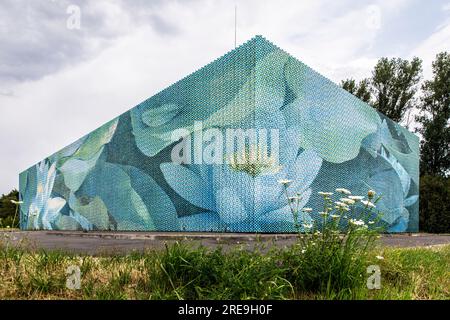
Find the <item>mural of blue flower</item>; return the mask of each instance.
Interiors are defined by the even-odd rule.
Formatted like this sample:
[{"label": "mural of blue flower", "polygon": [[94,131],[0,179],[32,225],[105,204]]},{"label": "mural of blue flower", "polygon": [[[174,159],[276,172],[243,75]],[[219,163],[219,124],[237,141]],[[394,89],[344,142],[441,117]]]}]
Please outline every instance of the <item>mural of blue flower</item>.
[{"label": "mural of blue flower", "polygon": [[29,218],[30,228],[35,229],[45,229],[52,230],[52,224],[57,217],[60,211],[66,205],[66,200],[60,197],[51,197],[56,175],[55,163],[51,165],[45,160],[36,165],[37,179],[37,191],[35,197],[30,206],[28,214]]},{"label": "mural of blue flower", "polygon": [[[287,188],[288,194],[299,194],[299,209],[311,207],[313,212],[302,212],[301,220],[308,224],[319,217],[321,198],[317,192],[347,188],[359,195],[372,189],[383,198],[375,205],[388,232],[416,231],[418,227],[419,161],[419,138],[263,38],[258,36],[162,91],[20,174],[21,224],[22,229],[89,230],[283,232],[295,232],[293,215],[288,205],[280,180],[292,181]],[[213,129],[225,135],[228,129],[277,131],[279,150],[277,157],[240,162],[235,159],[252,151],[252,142],[223,149],[223,163],[207,164],[194,161],[181,164],[172,159],[171,154],[179,142],[173,135],[178,129],[190,136]],[[198,121],[202,122],[202,128],[195,127]],[[193,143],[188,152],[197,147]]]},{"label": "mural of blue flower", "polygon": [[[275,113],[269,114],[261,113],[255,121],[259,127],[276,123],[280,133],[280,164],[274,163],[257,163],[253,165],[239,165],[233,162],[220,165],[185,165],[170,163],[161,163],[161,169],[166,180],[173,189],[189,202],[206,210],[201,214],[182,218],[182,222],[189,226],[193,225],[191,219],[196,220],[196,226],[206,230],[224,227],[231,231],[283,231],[276,228],[282,226],[293,232],[293,216],[287,203],[283,188],[278,181],[288,179],[294,182],[287,188],[290,193],[299,193],[302,198],[299,205],[301,209],[308,201],[312,191],[309,187],[315,178],[321,167],[322,160],[314,151],[310,150],[299,152],[298,143],[298,133],[285,127],[282,113]],[[234,150],[238,154],[243,150]],[[304,217],[308,222],[311,217]]]}]

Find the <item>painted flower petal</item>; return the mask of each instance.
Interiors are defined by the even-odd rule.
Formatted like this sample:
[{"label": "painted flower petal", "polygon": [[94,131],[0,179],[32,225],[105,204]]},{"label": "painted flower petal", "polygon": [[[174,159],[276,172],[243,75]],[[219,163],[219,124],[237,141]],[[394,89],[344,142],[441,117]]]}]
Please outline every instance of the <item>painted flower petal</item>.
[{"label": "painted flower petal", "polygon": [[418,201],[419,197],[419,195],[413,195],[409,197],[404,200],[404,206],[406,207],[410,206],[414,204]]},{"label": "painted flower petal", "polygon": [[[283,223],[287,223],[291,224],[291,231],[295,231],[294,222],[294,218],[290,208],[288,205],[287,205],[279,209],[269,212],[258,220],[264,226],[263,229],[267,231],[274,232],[279,232],[281,231],[286,232],[286,228],[280,229],[282,230],[277,229],[277,224]],[[313,220],[309,214],[304,212],[300,211],[298,215],[299,231],[305,231],[302,225],[302,223],[311,224]],[[301,204],[300,208],[304,206]]]},{"label": "painted flower petal", "polygon": [[[257,78],[255,92],[255,112],[258,114],[262,112],[278,112],[284,102],[285,94],[284,67],[290,55],[280,50],[276,50],[269,53],[256,64],[256,74]],[[269,50],[273,50],[273,48],[269,48]]]},{"label": "painted flower petal", "polygon": [[131,178],[131,185],[143,200],[151,217],[156,227],[156,230],[165,231],[178,231],[179,229],[177,212],[173,203],[169,197],[157,183],[154,179],[137,168],[129,166],[123,166],[123,168]]},{"label": "painted flower petal", "polygon": [[297,126],[301,132],[301,147],[306,150],[311,149],[317,152],[320,157],[329,162],[340,163],[353,159],[358,155],[362,140],[370,134],[376,131],[381,120],[377,112],[352,95],[339,92],[339,102],[336,101],[336,93],[337,89],[334,83],[317,74],[303,64],[290,59],[285,67],[286,80],[290,89],[294,91],[296,99],[283,109],[288,127]]},{"label": "painted flower petal", "polygon": [[419,180],[419,159],[418,155],[414,154],[415,153],[405,154],[397,151],[396,149],[389,146],[386,146],[387,149],[398,161],[408,173],[412,180],[417,184],[418,184]]},{"label": "painted flower petal", "polygon": [[201,231],[210,232],[208,231],[219,232],[224,231],[226,224],[222,221],[221,221],[219,216],[215,213],[209,212],[201,213],[188,216],[181,217],[178,219],[178,223],[180,226],[180,231]]},{"label": "painted flower petal", "polygon": [[64,162],[64,158],[67,158],[73,155],[81,146],[87,138],[89,136],[85,136],[65,147],[48,158],[52,163],[54,162],[58,164],[57,167],[58,167]]},{"label": "painted flower petal", "polygon": [[[89,203],[84,205],[77,199],[73,193],[69,197],[69,205],[73,212],[74,216],[79,215],[83,216],[89,223],[93,225],[99,230],[109,230],[109,218],[108,211],[106,206],[100,197],[94,197]],[[79,222],[82,220],[74,218],[83,226],[84,223]]]},{"label": "painted flower petal", "polygon": [[[368,180],[367,183],[368,188],[376,191],[378,195],[383,196],[378,203],[377,201],[377,210],[383,213],[382,220],[386,221],[391,226],[402,214],[404,209],[403,196],[403,189],[399,178],[395,170],[391,169],[389,170],[385,170],[377,173]],[[389,184],[385,182],[389,180]]]},{"label": "painted flower petal", "polygon": [[114,134],[118,124],[119,119],[116,118],[89,134],[85,141],[81,146],[71,157],[82,160],[88,160],[94,157],[104,145],[110,142]]},{"label": "painted flower petal", "polygon": [[47,173],[46,183],[44,189],[45,187],[45,194],[49,196],[51,195],[53,189],[54,183],[56,176],[56,163],[54,163],[50,165],[48,170]]},{"label": "painted flower petal", "polygon": [[[267,143],[268,147],[268,151],[273,150],[278,153],[279,164],[284,167],[289,166],[296,159],[300,146],[300,136],[301,132],[295,127],[288,128],[287,129],[283,113],[277,109],[270,112],[260,111],[255,114],[254,121],[254,125],[257,130],[264,129],[267,133],[267,141],[263,141],[259,135],[258,144]],[[274,145],[272,150],[272,143],[278,142],[278,151]],[[272,136],[276,133],[277,137]],[[272,129],[276,129],[273,132]]]},{"label": "painted flower petal", "polygon": [[394,158],[390,153],[389,155],[383,147],[380,150],[380,156],[390,163],[392,167],[396,172],[398,175],[402,185],[403,191],[403,195],[405,196],[407,195],[410,188],[411,177],[410,177],[408,173],[398,161],[398,160]]},{"label": "painted flower petal", "polygon": [[[402,140],[398,141],[393,138],[386,119],[384,119],[375,133],[368,136],[363,142],[363,146],[365,150],[369,151],[374,158],[378,155],[381,145],[383,145],[389,153],[389,155],[395,159],[403,168],[414,182],[418,185],[419,175],[419,140],[417,136],[413,135],[400,125],[394,124],[396,131],[397,129],[398,134],[402,136]],[[410,151],[407,153],[404,151]]]},{"label": "painted flower petal", "polygon": [[[286,199],[284,193],[278,201],[279,206],[281,204],[283,205],[277,209],[272,210],[256,217],[260,221],[265,221],[266,219],[269,221],[274,221],[281,222],[279,221],[293,222],[293,216],[289,205],[286,204],[288,200]],[[298,210],[300,211],[305,206],[309,199],[312,193],[312,189],[309,188],[303,192],[301,196],[301,199],[298,205]],[[289,209],[289,215],[286,214],[286,208]],[[301,216],[301,211],[299,214],[299,223]],[[310,214],[304,213],[306,216],[310,216],[308,215]]]},{"label": "painted flower petal", "polygon": [[407,209],[404,209],[401,216],[388,228],[388,232],[403,232],[407,231],[408,227],[409,213]]},{"label": "painted flower petal", "polygon": [[162,172],[168,184],[182,197],[196,206],[213,211],[215,209],[213,196],[211,193],[211,189],[210,182],[203,180],[201,176],[192,170],[182,165],[171,163],[162,163],[160,166]]},{"label": "painted flower petal", "polygon": [[37,186],[36,167],[35,165],[27,171],[22,172],[19,177],[20,177],[20,192],[21,200],[24,203],[20,206],[21,216],[24,218],[20,220],[21,227],[25,228],[29,228],[28,220],[29,216],[30,208],[34,199],[35,199]]},{"label": "painted flower petal", "polygon": [[274,222],[287,222],[294,223],[294,220],[293,215],[289,206],[289,204],[278,209],[270,211],[259,217],[257,217],[258,220],[265,223]]},{"label": "painted flower petal", "polygon": [[51,223],[55,221],[60,212],[61,209],[65,206],[66,202],[66,200],[62,198],[56,197],[58,198],[52,198],[47,200],[46,209],[44,212],[41,212],[41,219],[43,228],[46,229],[51,230],[52,228]]},{"label": "painted flower petal", "polygon": [[301,153],[297,158],[294,164],[289,168],[288,177],[289,180],[293,180],[293,183],[287,188],[290,194],[299,192],[301,193],[310,186],[316,177],[322,165],[322,159],[312,150],[306,150]]},{"label": "painted flower petal", "polygon": [[77,212],[70,211],[70,217],[77,221],[79,225],[80,225],[82,229],[88,231],[93,229],[93,224],[85,217]]},{"label": "painted flower petal", "polygon": [[69,231],[78,230],[82,230],[82,228],[80,224],[72,217],[65,215],[60,215],[55,222],[56,230],[71,230]]},{"label": "painted flower petal", "polygon": [[90,170],[94,167],[103,151],[103,146],[90,159],[84,160],[73,158],[66,161],[59,169],[62,173],[64,178],[64,184],[73,192],[75,192],[79,189]]},{"label": "painted flower petal", "polygon": [[[231,101],[217,112],[214,113],[204,121],[205,127],[214,127],[212,126],[227,127],[242,123],[241,120],[253,114],[257,115],[260,112],[277,112],[282,105],[284,98],[284,94],[282,76],[283,67],[287,59],[287,54],[277,51],[268,54],[256,62],[256,67]],[[257,74],[258,76],[258,81],[254,81]],[[255,103],[248,103],[253,100]]]},{"label": "painted flower petal", "polygon": [[256,179],[246,172],[233,169],[227,164],[222,165],[212,165],[212,193],[214,194],[217,190],[226,189],[232,189],[234,194],[238,197],[243,206],[249,210],[249,211],[254,212],[253,210],[255,201],[255,183]]},{"label": "painted flower petal", "polygon": [[283,188],[278,181],[279,180],[285,177],[282,175],[267,175],[258,177],[255,181],[254,189],[255,209],[255,213],[256,217],[257,217],[269,211],[274,210],[280,207],[282,202],[280,200],[283,196]]},{"label": "painted flower petal", "polygon": [[240,222],[244,220],[249,216],[243,204],[238,196],[235,191],[231,188],[226,187],[221,189],[216,190],[215,195],[217,211],[221,219],[226,223],[235,223]]},{"label": "painted flower petal", "polygon": [[143,112],[142,116],[142,120],[147,126],[152,127],[157,127],[163,125],[171,120],[176,117],[178,113],[182,111],[182,106],[175,104],[168,103],[170,104],[164,104],[158,107],[154,108],[149,108]]},{"label": "painted flower petal", "polygon": [[169,138],[167,138],[167,133],[161,134],[157,134],[153,132],[152,128],[148,128],[144,129],[134,130],[133,133],[134,134],[137,147],[146,155],[150,157],[153,157],[166,147],[170,145],[173,141]]},{"label": "painted flower petal", "polygon": [[63,208],[66,203],[66,200],[62,198],[58,197],[54,198],[52,198],[48,200],[47,204],[47,208],[50,216],[57,214]]},{"label": "painted flower petal", "polygon": [[104,162],[95,167],[89,174],[80,188],[78,192],[86,196],[93,198],[97,196],[100,197],[108,209],[109,214],[114,218],[118,225],[132,226],[138,229],[121,229],[134,231],[143,230],[150,231],[155,229],[155,225],[150,215],[144,202],[140,196],[132,186],[131,178],[127,173],[125,168],[119,165]]}]

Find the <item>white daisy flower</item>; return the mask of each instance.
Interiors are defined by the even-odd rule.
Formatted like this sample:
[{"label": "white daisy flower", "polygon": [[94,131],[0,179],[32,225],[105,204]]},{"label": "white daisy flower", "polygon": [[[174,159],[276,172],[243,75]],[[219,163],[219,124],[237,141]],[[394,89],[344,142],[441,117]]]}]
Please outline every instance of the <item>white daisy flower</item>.
[{"label": "white daisy flower", "polygon": [[350,199],[356,201],[360,201],[365,198],[363,197],[365,196],[353,196],[351,195],[347,197]]},{"label": "white daisy flower", "polygon": [[356,226],[365,226],[365,222],[362,220],[351,219],[350,218],[349,223]]},{"label": "white daisy flower", "polygon": [[361,203],[367,207],[374,208],[376,207],[374,204],[369,201],[362,200]]},{"label": "white daisy flower", "polygon": [[349,198],[341,198],[340,201],[348,205],[350,205],[355,204],[355,200],[353,200]]},{"label": "white daisy flower", "polygon": [[347,189],[343,188],[338,188],[334,191],[347,195],[351,195],[351,191]]}]

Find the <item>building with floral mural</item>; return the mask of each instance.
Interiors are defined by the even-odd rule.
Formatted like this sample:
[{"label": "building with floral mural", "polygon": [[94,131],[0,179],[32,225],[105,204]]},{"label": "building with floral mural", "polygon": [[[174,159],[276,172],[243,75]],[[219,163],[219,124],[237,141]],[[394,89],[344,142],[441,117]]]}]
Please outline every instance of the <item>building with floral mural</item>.
[{"label": "building with floral mural", "polygon": [[[167,88],[20,174],[21,229],[70,230],[200,231],[229,232],[295,232],[293,216],[279,181],[287,180],[289,194],[297,194],[303,221],[319,224],[323,198],[317,192],[335,192],[336,188],[346,188],[356,196],[365,196],[370,188],[381,197],[373,212],[381,217],[378,223],[391,232],[418,231],[419,138],[260,36],[256,37]],[[229,132],[255,132],[257,140],[248,135],[243,143],[229,144]],[[349,219],[358,212],[347,212]],[[266,157],[259,156],[262,151],[266,151]],[[303,206],[314,209],[303,211]]]}]

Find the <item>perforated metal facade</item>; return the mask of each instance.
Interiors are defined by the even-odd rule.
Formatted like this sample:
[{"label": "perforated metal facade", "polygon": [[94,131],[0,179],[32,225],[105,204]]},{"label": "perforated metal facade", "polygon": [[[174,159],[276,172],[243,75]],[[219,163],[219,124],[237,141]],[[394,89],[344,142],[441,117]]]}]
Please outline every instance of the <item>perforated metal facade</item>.
[{"label": "perforated metal facade", "polygon": [[[368,189],[374,189],[382,198],[377,204],[377,210],[383,211],[382,222],[391,232],[417,231],[418,226],[419,143],[417,137],[266,40],[258,36],[138,105],[134,108],[20,174],[21,229],[100,230],[278,232],[294,232],[293,219],[278,179],[294,180],[287,190],[301,195],[300,207],[312,207],[313,213],[303,213],[303,219],[320,222],[317,212],[323,208],[319,191],[332,191],[340,187],[349,189],[356,195],[365,195]],[[173,140],[173,132],[181,128],[194,135],[214,128],[226,136],[226,129],[277,129],[279,145],[279,163],[267,163],[263,166],[199,163],[195,159],[187,164],[175,164],[170,156],[178,142]],[[233,157],[229,150],[224,152],[223,158]],[[200,120],[202,128],[195,127]],[[194,140],[190,148],[196,149]]]}]

